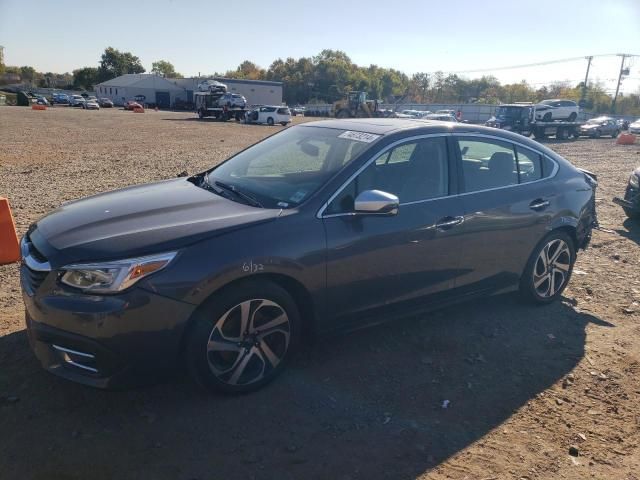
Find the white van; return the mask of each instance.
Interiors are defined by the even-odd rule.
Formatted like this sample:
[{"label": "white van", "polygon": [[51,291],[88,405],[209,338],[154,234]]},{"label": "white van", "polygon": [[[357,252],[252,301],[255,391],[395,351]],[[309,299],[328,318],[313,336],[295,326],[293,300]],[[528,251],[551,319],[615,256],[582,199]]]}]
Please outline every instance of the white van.
[{"label": "white van", "polygon": [[279,123],[284,126],[291,123],[291,112],[289,108],[285,106],[259,106],[246,113],[245,119],[246,123],[263,124],[273,125]]}]

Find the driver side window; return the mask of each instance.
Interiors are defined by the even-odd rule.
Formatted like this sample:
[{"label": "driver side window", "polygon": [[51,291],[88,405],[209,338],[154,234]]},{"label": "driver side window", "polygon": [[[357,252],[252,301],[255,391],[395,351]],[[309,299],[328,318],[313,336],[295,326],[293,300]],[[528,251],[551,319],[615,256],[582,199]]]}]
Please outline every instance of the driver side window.
[{"label": "driver side window", "polygon": [[446,196],[448,192],[449,179],[447,145],[444,136],[411,141],[397,146],[380,156],[347,185],[333,201],[328,206],[326,213],[333,214],[353,212],[355,198],[365,190],[380,190],[397,196],[402,204]]}]

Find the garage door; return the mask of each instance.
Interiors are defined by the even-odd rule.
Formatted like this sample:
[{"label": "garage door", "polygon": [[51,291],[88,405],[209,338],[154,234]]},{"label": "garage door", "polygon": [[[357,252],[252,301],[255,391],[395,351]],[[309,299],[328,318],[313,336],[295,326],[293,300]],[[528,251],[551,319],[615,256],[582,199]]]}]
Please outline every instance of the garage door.
[{"label": "garage door", "polygon": [[156,92],[156,105],[160,108],[170,108],[170,96],[169,92]]}]

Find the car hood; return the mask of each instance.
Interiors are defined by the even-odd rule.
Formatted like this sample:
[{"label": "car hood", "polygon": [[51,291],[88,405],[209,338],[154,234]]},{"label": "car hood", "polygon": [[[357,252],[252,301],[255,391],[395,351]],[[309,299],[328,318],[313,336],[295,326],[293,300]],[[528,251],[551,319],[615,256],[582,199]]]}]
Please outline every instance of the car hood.
[{"label": "car hood", "polygon": [[630,127],[636,128],[640,128],[640,121],[635,121],[637,122],[630,123],[629,126]]},{"label": "car hood", "polygon": [[582,129],[592,129],[602,126],[598,124],[585,124],[580,127]]},{"label": "car hood", "polygon": [[181,178],[122,189],[67,203],[40,219],[30,230],[30,237],[36,248],[45,255],[54,268],[73,262],[109,260],[131,257],[172,250],[236,229],[245,228],[256,223],[275,220],[282,210],[258,208],[232,201],[197,186],[185,178]]}]

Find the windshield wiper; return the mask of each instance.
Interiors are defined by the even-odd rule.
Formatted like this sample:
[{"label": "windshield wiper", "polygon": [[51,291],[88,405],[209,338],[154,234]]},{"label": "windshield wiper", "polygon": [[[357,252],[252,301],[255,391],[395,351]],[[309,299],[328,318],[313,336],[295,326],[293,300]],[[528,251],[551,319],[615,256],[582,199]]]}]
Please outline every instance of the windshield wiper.
[{"label": "windshield wiper", "polygon": [[262,204],[256,199],[252,196],[239,190],[236,186],[232,185],[216,180],[214,183],[217,186],[227,191],[231,192],[237,196],[243,199],[252,206],[256,207],[263,208]]}]

